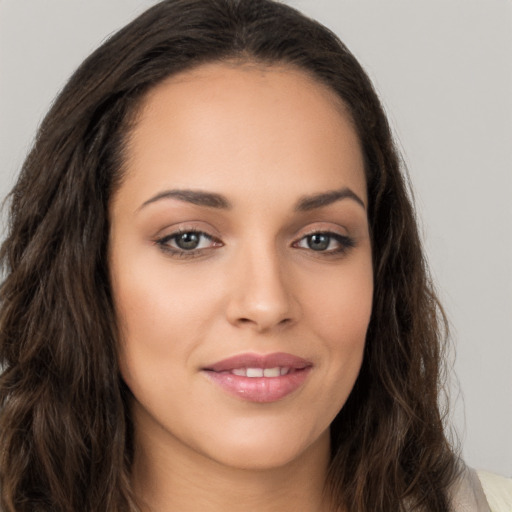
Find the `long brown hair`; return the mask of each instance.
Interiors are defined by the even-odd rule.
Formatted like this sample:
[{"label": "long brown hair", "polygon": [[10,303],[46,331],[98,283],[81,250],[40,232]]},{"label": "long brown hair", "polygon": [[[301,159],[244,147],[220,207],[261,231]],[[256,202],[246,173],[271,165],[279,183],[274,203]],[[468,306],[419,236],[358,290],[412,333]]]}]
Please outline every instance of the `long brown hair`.
[{"label": "long brown hair", "polygon": [[0,381],[0,505],[5,512],[38,511],[138,511],[131,488],[132,430],[127,405],[129,392],[120,378],[116,359],[117,331],[107,265],[109,198],[122,179],[123,150],[142,98],[150,88],[172,74],[212,61],[239,60],[298,67],[333,89],[347,106],[359,136],[365,157],[375,278],[374,305],[361,372],[347,402],[332,424],[332,461],[327,485],[336,502],[351,512],[422,510],[449,511],[447,489],[455,474],[456,459],[445,436],[439,400],[446,324],[427,272],[407,185],[383,109],[365,72],[345,46],[331,31],[287,6],[268,0],[165,0],[151,8],[100,46],[76,71],[45,118],[11,195],[9,232],[0,252],[5,277],[0,292],[0,363],[4,369]]}]

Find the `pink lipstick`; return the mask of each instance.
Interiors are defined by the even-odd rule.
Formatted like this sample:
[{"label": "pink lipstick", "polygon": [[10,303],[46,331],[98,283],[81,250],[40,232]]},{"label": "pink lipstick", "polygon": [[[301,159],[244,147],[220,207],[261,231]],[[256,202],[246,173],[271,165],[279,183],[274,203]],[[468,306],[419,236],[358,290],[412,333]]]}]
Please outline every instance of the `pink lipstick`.
[{"label": "pink lipstick", "polygon": [[248,353],[235,356],[215,363],[202,369],[209,378],[227,392],[244,400],[262,403],[270,403],[281,399],[295,391],[304,383],[312,367],[312,363],[294,355],[283,353],[277,353],[262,355]]}]

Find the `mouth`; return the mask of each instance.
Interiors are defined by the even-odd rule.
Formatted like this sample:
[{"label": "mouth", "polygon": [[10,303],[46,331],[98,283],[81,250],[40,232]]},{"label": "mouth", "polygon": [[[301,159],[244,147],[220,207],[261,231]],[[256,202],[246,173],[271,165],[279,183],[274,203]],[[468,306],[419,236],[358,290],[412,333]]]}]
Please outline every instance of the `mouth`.
[{"label": "mouth", "polygon": [[294,355],[283,353],[275,353],[266,355],[250,354],[242,354],[215,363],[202,369],[206,376],[214,383],[220,386],[222,390],[245,401],[261,403],[268,403],[280,400],[299,389],[305,382],[313,366],[312,363]]},{"label": "mouth", "polygon": [[262,368],[255,367],[251,368],[236,368],[231,370],[227,372],[238,376],[252,378],[258,378],[265,377],[270,378],[282,376],[289,374],[292,371],[296,371],[295,369],[288,367]]}]

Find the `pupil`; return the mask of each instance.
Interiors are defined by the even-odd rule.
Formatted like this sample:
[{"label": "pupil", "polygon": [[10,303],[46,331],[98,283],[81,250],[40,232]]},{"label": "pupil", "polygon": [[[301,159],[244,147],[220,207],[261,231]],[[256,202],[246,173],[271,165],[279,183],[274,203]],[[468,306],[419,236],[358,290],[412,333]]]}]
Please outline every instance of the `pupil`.
[{"label": "pupil", "polygon": [[179,248],[186,250],[194,249],[198,246],[199,242],[199,234],[191,232],[189,233],[183,233],[177,237],[176,242]]},{"label": "pupil", "polygon": [[329,245],[330,239],[329,235],[321,234],[313,234],[308,239],[308,246],[313,250],[319,251],[327,249]]}]

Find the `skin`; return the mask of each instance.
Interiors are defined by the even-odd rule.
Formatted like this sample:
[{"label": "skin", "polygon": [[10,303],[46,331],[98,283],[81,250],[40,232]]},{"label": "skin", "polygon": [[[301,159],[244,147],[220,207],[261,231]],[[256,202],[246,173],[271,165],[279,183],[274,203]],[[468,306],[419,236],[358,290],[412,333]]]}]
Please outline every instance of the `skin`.
[{"label": "skin", "polygon": [[[331,509],[322,493],[329,459],[329,425],[346,401],[360,369],[371,308],[373,285],[371,250],[366,210],[367,199],[363,160],[358,139],[342,103],[333,92],[298,69],[217,62],[167,79],[147,94],[130,141],[125,167],[126,175],[111,204],[110,266],[114,298],[121,328],[120,365],[123,378],[133,393],[132,411],[136,438],[134,477],[136,492],[149,511],[299,510],[309,512]],[[229,395],[200,370],[216,361],[247,352],[262,354],[286,352],[309,360],[313,366],[301,388],[273,403],[254,403]],[[228,209],[193,204],[177,197],[160,197],[162,192],[174,189],[221,193],[232,206]],[[213,239],[202,238],[196,252],[178,256],[179,247],[173,235],[178,229],[206,231]],[[307,196],[348,189],[354,194],[306,211],[296,211],[297,202]],[[328,246],[314,251],[310,245],[312,232],[332,232],[352,240],[352,247],[327,236]]]}]

